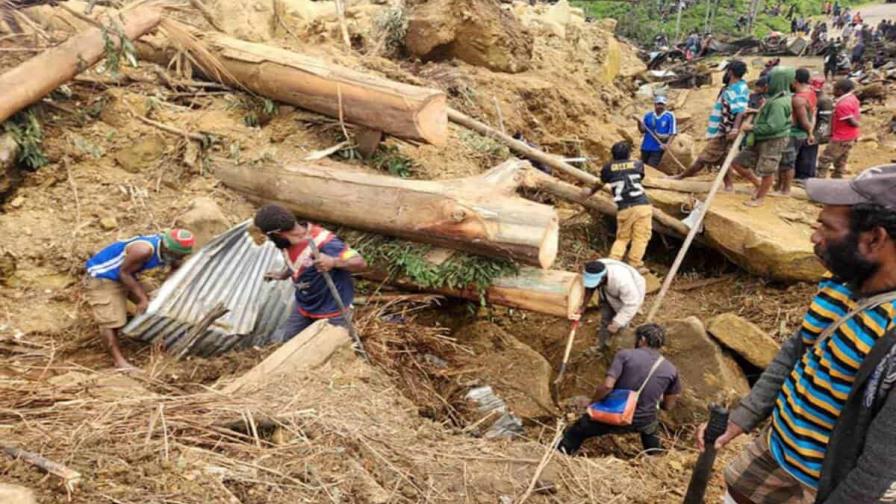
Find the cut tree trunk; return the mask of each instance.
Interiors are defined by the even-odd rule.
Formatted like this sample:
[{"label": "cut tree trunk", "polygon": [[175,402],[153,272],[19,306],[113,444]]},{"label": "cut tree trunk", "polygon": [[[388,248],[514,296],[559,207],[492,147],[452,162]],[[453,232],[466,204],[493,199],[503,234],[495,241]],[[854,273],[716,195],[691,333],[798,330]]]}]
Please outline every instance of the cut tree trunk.
[{"label": "cut tree trunk", "polygon": [[[82,71],[97,63],[105,55],[105,46],[103,30],[95,27],[73,36],[63,43],[36,56],[0,75],[0,122],[4,121],[22,109],[38,101]],[[154,29],[161,20],[161,10],[157,7],[147,5],[119,14],[121,18],[115,24],[120,24],[123,34],[133,40]],[[118,36],[111,36],[114,41]]]},{"label": "cut tree trunk", "polygon": [[255,389],[261,388],[272,381],[285,375],[293,376],[297,373],[313,369],[325,363],[339,348],[350,347],[351,341],[347,328],[331,324],[326,320],[319,320],[293,337],[257,365],[222,389],[223,394],[232,394],[238,391],[246,392]]},{"label": "cut tree trunk", "polygon": [[[448,133],[446,95],[442,91],[392,81],[363,73],[305,55],[272,46],[248,42],[216,33],[194,33],[209,52],[196,51],[194,47],[184,47],[201,67],[202,74],[206,77],[237,88],[244,88],[258,94],[345,121],[405,138],[441,145],[446,142]],[[164,41],[156,39],[139,44],[141,57],[165,64],[177,53]]]},{"label": "cut tree trunk", "polygon": [[326,222],[485,255],[510,258],[519,262],[547,268],[553,264],[557,254],[559,223],[555,209],[551,206],[533,202],[517,196],[520,169],[529,164],[514,158],[478,176],[442,181],[410,180],[372,173],[336,163],[296,163],[285,167],[237,165],[222,159],[215,174],[223,183],[255,200],[282,204],[303,218]]},{"label": "cut tree trunk", "polygon": [[[571,272],[523,267],[518,274],[496,278],[484,293],[487,302],[499,305],[563,317],[569,317],[578,311],[582,304],[584,296],[584,289],[580,275]],[[402,289],[435,293],[447,296],[479,301],[480,297],[478,290],[473,287],[467,289],[429,288],[422,287],[405,278],[394,278],[380,272],[368,271],[359,275],[365,278],[376,281],[383,281]]]}]

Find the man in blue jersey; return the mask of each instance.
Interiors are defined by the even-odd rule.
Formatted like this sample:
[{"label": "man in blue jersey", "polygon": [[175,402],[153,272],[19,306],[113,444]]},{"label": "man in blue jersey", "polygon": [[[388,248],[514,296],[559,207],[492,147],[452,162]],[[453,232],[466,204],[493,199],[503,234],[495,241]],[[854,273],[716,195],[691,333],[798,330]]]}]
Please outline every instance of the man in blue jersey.
[{"label": "man in blue jersey", "polygon": [[[867,169],[853,180],[807,179],[806,190],[811,199],[823,205],[813,237],[815,252],[832,275],[822,281],[798,332],[785,343],[747,396],[731,414],[727,430],[715,443],[720,448],[739,435],[753,430],[770,417],[771,421],[728,467],[724,473],[728,491],[725,502],[767,504],[788,502],[838,504],[857,504],[896,501],[896,398],[893,387],[896,382],[896,164]],[[698,434],[698,446],[702,440],[702,427]]]},{"label": "man in blue jersey", "polygon": [[666,148],[678,132],[676,119],[674,114],[667,110],[667,96],[659,95],[654,98],[654,110],[649,112],[642,118],[637,118],[639,131],[644,134],[641,146],[641,160],[647,165],[655,168],[659,166]]},{"label": "man in blue jersey", "polygon": [[[335,234],[315,224],[297,221],[294,215],[287,208],[274,204],[268,204],[257,211],[253,223],[282,251],[286,264],[286,269],[266,273],[265,278],[269,280],[281,280],[292,279],[295,285],[295,305],[288,319],[276,330],[272,342],[285,342],[319,319],[328,319],[331,323],[344,324],[343,313],[328,286],[322,273],[328,271],[344,306],[350,308],[354,297],[354,286],[351,274],[366,269],[366,261],[353,249],[349,247]],[[317,246],[320,254],[319,258],[314,259],[309,243],[312,239]]]},{"label": "man in blue jersey", "polygon": [[184,257],[192,252],[195,240],[191,232],[183,229],[174,229],[158,234],[132,237],[112,243],[90,258],[86,263],[87,275],[84,292],[86,301],[91,307],[102,336],[109,349],[116,367],[123,370],[136,370],[124,357],[118,343],[118,332],[127,322],[127,304],[128,298],[135,303],[137,315],[145,312],[149,303],[148,295],[138,279],[139,273],[168,265],[177,268]]}]

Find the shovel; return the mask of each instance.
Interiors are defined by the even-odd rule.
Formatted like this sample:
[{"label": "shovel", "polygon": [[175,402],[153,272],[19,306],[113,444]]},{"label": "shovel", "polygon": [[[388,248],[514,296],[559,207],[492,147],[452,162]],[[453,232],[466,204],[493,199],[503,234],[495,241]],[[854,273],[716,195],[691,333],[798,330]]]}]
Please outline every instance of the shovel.
[{"label": "shovel", "polygon": [[581,320],[574,320],[572,323],[565,350],[562,362],[556,378],[553,382],[555,386],[559,385],[565,372],[570,356],[575,337],[576,331]]}]

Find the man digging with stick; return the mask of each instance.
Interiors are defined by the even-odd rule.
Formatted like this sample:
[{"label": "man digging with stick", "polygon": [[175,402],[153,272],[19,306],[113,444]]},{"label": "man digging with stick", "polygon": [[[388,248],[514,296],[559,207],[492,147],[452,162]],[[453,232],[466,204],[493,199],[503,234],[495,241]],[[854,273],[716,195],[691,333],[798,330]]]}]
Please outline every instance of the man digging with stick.
[{"label": "man digging with stick", "polygon": [[675,114],[667,110],[667,97],[661,95],[654,98],[654,110],[649,112],[642,118],[637,118],[637,124],[640,132],[645,134],[641,146],[641,160],[647,165],[655,168],[659,167],[667,147],[678,133]]},{"label": "man digging with stick", "polygon": [[[743,401],[731,412],[726,432],[714,442],[719,449],[741,434],[753,430],[770,417],[771,421],[727,468],[724,475],[728,491],[724,503],[775,504],[785,502],[840,504],[857,504],[896,501],[896,393],[892,393],[896,377],[896,164],[867,169],[853,180],[808,179],[806,189],[811,200],[823,204],[812,239],[816,254],[833,275],[822,281],[798,332],[786,342]],[[697,435],[697,445],[702,450],[703,425]]]},{"label": "man digging with stick", "polygon": [[[328,319],[332,324],[345,325],[346,321],[339,301],[333,297],[324,275],[328,272],[338,292],[343,306],[350,308],[354,298],[354,286],[351,273],[362,271],[367,267],[366,261],[333,233],[317,225],[305,222],[298,222],[292,212],[277,204],[269,204],[258,210],[253,222],[282,252],[287,266],[284,270],[265,273],[265,280],[285,280],[291,278],[295,285],[295,307],[288,318],[275,332],[272,341],[279,343],[287,341],[319,319]],[[315,260],[310,243],[312,239],[320,252]]]}]

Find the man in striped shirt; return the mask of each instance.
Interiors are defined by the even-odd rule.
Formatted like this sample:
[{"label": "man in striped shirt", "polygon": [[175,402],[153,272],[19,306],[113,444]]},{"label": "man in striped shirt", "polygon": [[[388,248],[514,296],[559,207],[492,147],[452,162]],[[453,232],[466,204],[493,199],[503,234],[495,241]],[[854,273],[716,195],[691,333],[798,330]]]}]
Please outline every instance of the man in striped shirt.
[{"label": "man in striped shirt", "polygon": [[[706,135],[707,143],[703,150],[691,166],[684,172],[673,177],[680,180],[698,174],[704,167],[708,167],[721,165],[731,147],[733,140],[737,137],[743,117],[746,111],[750,93],[749,87],[743,78],[747,71],[747,65],[741,60],[732,60],[727,64],[724,79],[725,88],[721,90],[713,107],[708,123]],[[726,177],[726,187],[730,186],[730,179]]]},{"label": "man in striped shirt", "polygon": [[796,335],[789,339],[749,393],[732,413],[726,433],[715,443],[719,448],[743,432],[751,431],[770,416],[771,421],[724,472],[728,491],[725,502],[766,504],[790,502],[845,503],[896,502],[896,394],[889,394],[896,379],[896,164],[868,169],[852,181],[808,179],[806,189],[811,199],[824,205],[812,238],[816,254],[833,275],[823,281]]}]

